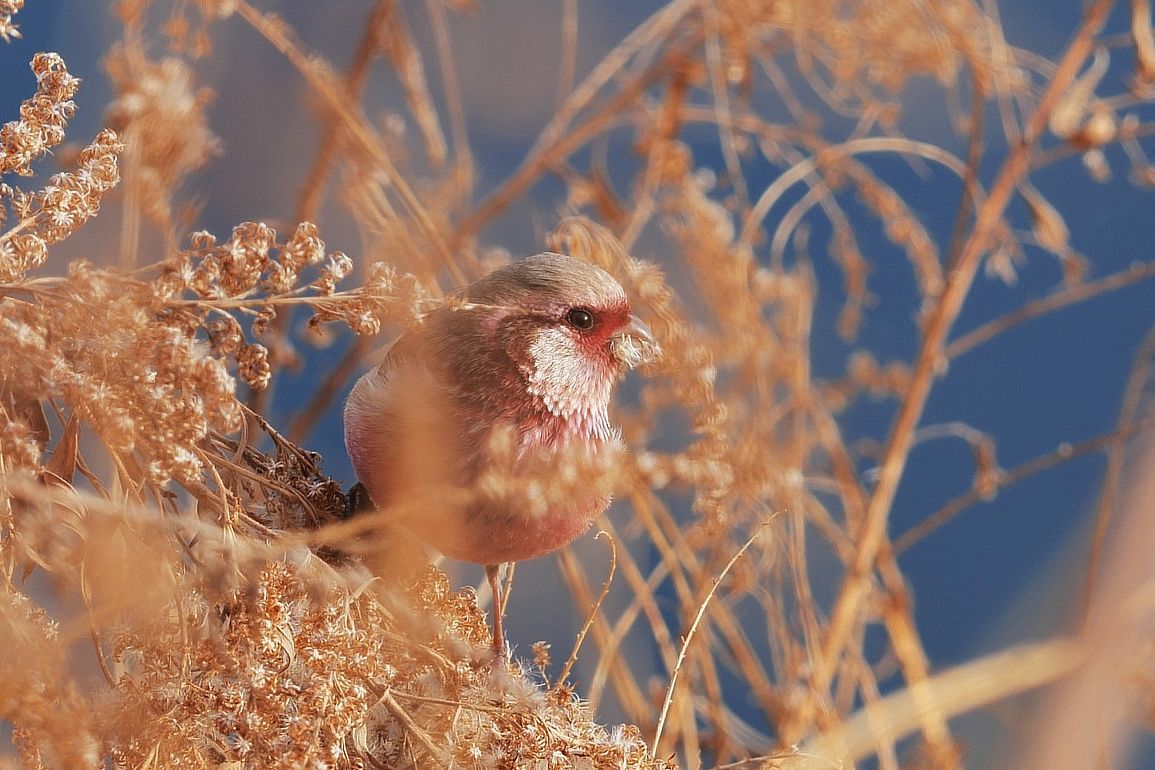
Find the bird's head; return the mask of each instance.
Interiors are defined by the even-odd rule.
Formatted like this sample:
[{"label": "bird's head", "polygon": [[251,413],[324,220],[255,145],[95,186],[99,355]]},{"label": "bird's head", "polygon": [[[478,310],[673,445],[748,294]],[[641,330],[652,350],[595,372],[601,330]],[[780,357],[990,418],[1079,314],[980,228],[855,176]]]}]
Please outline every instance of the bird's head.
[{"label": "bird's head", "polygon": [[464,297],[467,307],[475,307],[484,315],[482,325],[492,355],[509,357],[523,378],[527,394],[538,399],[552,413],[559,416],[605,408],[613,385],[627,368],[646,362],[658,354],[658,348],[647,326],[634,315],[625,291],[609,273],[594,265],[564,255],[543,253],[501,268],[468,287]]}]

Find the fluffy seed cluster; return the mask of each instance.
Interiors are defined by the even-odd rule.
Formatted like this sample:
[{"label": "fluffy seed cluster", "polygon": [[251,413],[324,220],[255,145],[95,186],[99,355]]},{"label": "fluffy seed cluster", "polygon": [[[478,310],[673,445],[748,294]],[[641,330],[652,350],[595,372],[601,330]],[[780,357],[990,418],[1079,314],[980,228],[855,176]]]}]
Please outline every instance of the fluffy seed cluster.
[{"label": "fluffy seed cluster", "polygon": [[18,26],[12,21],[12,17],[23,8],[24,0],[0,0],[0,38],[5,42],[10,42],[11,39],[20,37]]},{"label": "fluffy seed cluster", "polygon": [[945,85],[953,84],[964,66],[981,67],[983,77],[1007,77],[1011,71],[989,53],[987,37],[974,32],[987,21],[975,3],[953,1],[940,4],[930,13],[918,2],[846,4],[836,0],[806,0],[769,4],[751,0],[724,0],[716,4],[724,59],[723,71],[730,84],[744,84],[755,76],[760,51],[768,35],[793,36],[815,65],[823,66],[839,84],[877,83],[897,93],[912,76],[931,75]]},{"label": "fluffy seed cluster", "polygon": [[223,358],[211,355],[207,344],[180,323],[179,317],[157,317],[148,309],[153,298],[147,287],[117,277],[75,262],[69,276],[48,291],[35,292],[34,301],[0,300],[0,345],[13,353],[0,361],[0,376],[27,399],[44,399],[61,404],[95,430],[105,445],[127,462],[132,456],[150,480],[161,484],[172,478],[187,481],[199,479],[204,468],[199,447],[211,429],[234,431],[240,426],[241,412],[233,381]]},{"label": "fluffy seed cluster", "polygon": [[[7,184],[0,184],[0,283],[14,281],[45,261],[48,247],[63,240],[98,212],[103,196],[119,182],[117,155],[123,148],[115,133],[105,130],[80,152],[76,170],[54,175],[44,188],[35,192],[26,192]],[[31,164],[65,139],[65,128],[75,109],[72,99],[79,85],[57,53],[40,53],[33,58],[32,68],[37,80],[37,93],[21,105],[20,118],[0,126],[0,174],[14,173],[25,177],[33,174]]]},{"label": "fluffy seed cluster", "polygon": [[196,87],[194,75],[188,63],[179,57],[166,57],[158,61],[148,59],[138,38],[113,48],[105,60],[106,69],[119,95],[106,111],[107,124],[122,137],[131,149],[133,179],[140,187],[133,193],[138,196],[144,211],[164,232],[176,228],[176,204],[174,200],[187,176],[203,167],[220,149],[219,141],[207,124],[206,107],[213,96],[209,89]]},{"label": "fluffy seed cluster", "polygon": [[0,227],[8,220],[11,228],[0,234],[0,283],[18,280],[28,271],[42,264],[47,256],[48,247],[65,239],[96,214],[106,193],[119,183],[118,155],[124,147],[114,132],[103,129],[92,143],[80,151],[78,169],[52,176],[48,185],[33,193],[25,193],[5,185],[0,185]]},{"label": "fluffy seed cluster", "polygon": [[21,660],[20,670],[0,682],[0,716],[10,722],[25,766],[208,767],[330,768],[334,770],[441,767],[504,768],[539,763],[549,767],[668,770],[669,764],[654,760],[635,728],[603,728],[567,685],[547,686],[516,666],[494,666],[488,651],[490,632],[472,590],[453,591],[446,576],[431,566],[405,586],[386,586],[361,571],[337,572],[302,550],[233,537],[217,527],[110,502],[60,486],[46,487],[32,477],[10,474],[1,478],[0,539],[6,566],[34,562],[50,570],[61,588],[91,583],[85,597],[104,638],[95,650],[108,685],[101,693],[77,687],[66,666],[69,639],[60,639],[56,624],[30,599],[6,586],[0,593],[0,644]]},{"label": "fluffy seed cluster", "polygon": [[[80,81],[69,73],[63,59],[56,53],[39,53],[32,60],[31,67],[37,82],[37,92],[21,104],[19,119],[7,122],[0,129],[0,173],[14,172],[26,176],[32,173],[30,164],[64,141],[67,122],[75,113],[75,105],[72,100],[78,90]],[[0,14],[6,10],[0,5]]]},{"label": "fluffy seed cluster", "polygon": [[[193,597],[185,607],[186,615],[115,639],[112,658],[126,670],[117,683],[114,723],[130,728],[118,735],[112,755],[117,766],[138,767],[147,763],[150,753],[162,767],[199,767],[204,763],[247,762],[259,756],[266,767],[350,766],[351,734],[365,720],[372,698],[369,687],[390,685],[381,639],[365,632],[350,614],[371,613],[357,620],[387,622],[369,601],[354,606],[348,597],[326,596],[323,603],[314,604],[290,569],[279,567],[266,570],[251,594],[217,606]],[[172,635],[183,626],[195,631],[186,641]],[[187,670],[192,679],[182,681]]]},{"label": "fluffy seed cluster", "polygon": [[0,590],[0,646],[11,659],[20,661],[21,665],[13,666],[0,690],[0,706],[12,725],[12,743],[24,768],[38,768],[57,763],[61,766],[92,767],[98,763],[98,744],[92,737],[92,715],[74,682],[70,680],[61,664],[64,658],[64,642],[60,639],[59,628],[43,609],[19,592]]},{"label": "fluffy seed cluster", "polygon": [[[318,322],[341,319],[355,328],[366,324],[369,329],[378,328],[387,305],[394,300],[388,295],[400,289],[410,289],[412,301],[419,303],[425,294],[414,281],[397,275],[393,268],[375,264],[365,289],[355,293],[337,294],[336,287],[352,270],[352,261],[342,252],[327,252],[314,223],[300,223],[287,240],[278,242],[276,231],[265,223],[245,222],[235,227],[229,239],[221,244],[211,233],[199,232],[192,236],[192,248],[163,263],[158,288],[162,299],[177,299],[186,291],[208,304],[216,304],[225,309],[261,306],[274,315],[276,305],[309,304],[321,317]],[[266,323],[276,315],[267,317],[261,322]],[[414,307],[412,315],[422,312]]]},{"label": "fluffy seed cluster", "polygon": [[401,274],[386,264],[373,264],[364,287],[339,293],[336,286],[352,272],[352,260],[342,252],[328,252],[314,223],[300,223],[288,239],[279,241],[275,230],[264,223],[248,222],[235,226],[229,239],[221,244],[211,233],[199,232],[192,235],[192,246],[160,264],[160,274],[154,283],[155,303],[190,328],[204,328],[214,351],[235,357],[241,379],[258,390],[266,386],[271,375],[268,348],[246,340],[245,326],[258,339],[269,329],[282,309],[300,307],[311,311],[310,324],[313,328],[330,321],[342,321],[359,334],[375,334],[386,321],[413,324],[431,305],[429,294],[411,274]]},{"label": "fluffy seed cluster", "polygon": [[[0,185],[0,223],[9,228],[0,234],[0,286],[7,285],[0,303],[0,344],[9,354],[0,359],[0,377],[10,398],[0,408],[0,430],[10,466],[38,469],[48,433],[43,413],[47,405],[91,427],[122,466],[134,469],[151,482],[199,479],[204,467],[198,449],[210,429],[235,430],[241,421],[234,383],[226,368],[178,317],[159,317],[152,309],[156,295],[149,286],[76,261],[66,277],[26,282],[28,272],[45,261],[50,246],[66,239],[98,212],[102,199],[119,181],[117,155],[123,148],[114,132],[106,130],[79,153],[74,170],[54,175],[42,189],[30,193]],[[32,62],[38,83],[37,94],[22,105],[21,118],[0,129],[0,171],[31,175],[30,163],[62,141],[78,83],[56,54],[38,54]]]},{"label": "fluffy seed cluster", "polygon": [[486,468],[469,492],[482,501],[530,516],[542,516],[552,509],[562,508],[573,500],[587,498],[609,498],[622,488],[624,447],[615,440],[610,440],[593,452],[585,443],[575,442],[560,450],[533,452],[522,448],[513,430],[493,430],[488,442]]}]

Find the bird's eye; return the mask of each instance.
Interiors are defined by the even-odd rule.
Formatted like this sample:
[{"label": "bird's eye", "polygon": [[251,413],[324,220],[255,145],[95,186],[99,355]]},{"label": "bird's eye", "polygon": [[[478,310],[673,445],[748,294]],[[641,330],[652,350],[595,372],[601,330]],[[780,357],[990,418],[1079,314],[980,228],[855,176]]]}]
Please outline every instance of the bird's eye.
[{"label": "bird's eye", "polygon": [[572,308],[566,315],[566,321],[575,328],[581,330],[588,330],[594,325],[594,319],[593,315],[590,311],[583,308]]}]

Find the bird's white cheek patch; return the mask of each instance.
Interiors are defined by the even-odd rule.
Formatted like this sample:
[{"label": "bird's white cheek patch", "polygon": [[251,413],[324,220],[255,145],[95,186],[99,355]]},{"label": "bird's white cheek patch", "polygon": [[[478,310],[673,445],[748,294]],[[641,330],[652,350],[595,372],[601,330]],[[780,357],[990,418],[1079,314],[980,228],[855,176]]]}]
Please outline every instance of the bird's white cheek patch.
[{"label": "bird's white cheek patch", "polygon": [[523,369],[526,375],[529,393],[539,398],[552,416],[568,419],[578,414],[605,408],[609,400],[613,377],[607,375],[601,362],[593,360],[579,349],[564,331],[550,330],[538,334],[528,346],[529,362]]}]

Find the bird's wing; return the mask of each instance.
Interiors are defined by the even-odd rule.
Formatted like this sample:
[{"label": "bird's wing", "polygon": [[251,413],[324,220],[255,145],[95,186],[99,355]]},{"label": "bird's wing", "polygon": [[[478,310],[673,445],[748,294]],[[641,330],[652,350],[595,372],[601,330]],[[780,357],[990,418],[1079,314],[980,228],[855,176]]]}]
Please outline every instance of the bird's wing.
[{"label": "bird's wing", "polygon": [[432,468],[446,468],[447,458],[434,455],[453,451],[455,440],[451,433],[454,395],[437,368],[437,361],[424,350],[417,335],[403,335],[388,351],[383,362],[360,378],[349,395],[345,408],[345,437],[347,449],[357,475],[379,507],[395,503],[400,488],[420,479],[427,480]]}]

